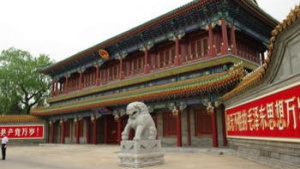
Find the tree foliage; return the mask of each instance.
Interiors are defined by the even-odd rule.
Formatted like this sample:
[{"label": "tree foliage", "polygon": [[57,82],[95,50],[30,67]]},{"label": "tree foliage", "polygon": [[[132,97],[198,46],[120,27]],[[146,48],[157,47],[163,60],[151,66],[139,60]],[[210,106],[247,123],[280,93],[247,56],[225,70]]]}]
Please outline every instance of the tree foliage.
[{"label": "tree foliage", "polygon": [[50,85],[51,79],[47,76],[38,72],[38,68],[47,65],[51,64],[50,58],[46,55],[42,54],[37,57],[33,57],[29,52],[13,48],[9,48],[8,50],[3,50],[0,55],[0,108],[0,113],[5,114],[29,114],[32,107],[37,106],[42,106],[40,105],[45,103],[45,99],[49,94]]}]

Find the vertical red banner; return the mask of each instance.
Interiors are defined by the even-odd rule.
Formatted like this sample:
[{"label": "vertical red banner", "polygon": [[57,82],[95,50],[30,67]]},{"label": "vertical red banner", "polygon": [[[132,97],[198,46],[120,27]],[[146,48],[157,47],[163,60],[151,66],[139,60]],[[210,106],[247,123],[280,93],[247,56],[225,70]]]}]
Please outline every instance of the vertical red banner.
[{"label": "vertical red banner", "polygon": [[43,139],[44,137],[44,125],[0,125],[0,134],[1,132],[0,138],[2,138],[2,134],[5,133],[9,139]]}]

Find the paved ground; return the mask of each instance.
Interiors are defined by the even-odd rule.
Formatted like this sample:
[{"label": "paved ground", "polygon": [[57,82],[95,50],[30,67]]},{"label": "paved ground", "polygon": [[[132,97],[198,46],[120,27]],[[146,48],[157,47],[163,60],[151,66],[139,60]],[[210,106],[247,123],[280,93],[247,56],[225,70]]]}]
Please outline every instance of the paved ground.
[{"label": "paved ground", "polygon": [[[10,145],[7,150],[7,157],[6,161],[0,160],[0,168],[3,169],[123,169],[127,168],[118,166],[117,156],[119,150],[119,146],[97,145],[51,145],[29,146],[14,146]],[[165,156],[165,161],[164,165],[149,167],[145,167],[142,169],[218,169],[270,169],[270,168],[229,154],[230,151],[225,150],[223,155],[219,154],[220,150],[212,150],[208,151],[203,149],[178,149],[174,152],[175,148],[163,149],[166,151]]]}]

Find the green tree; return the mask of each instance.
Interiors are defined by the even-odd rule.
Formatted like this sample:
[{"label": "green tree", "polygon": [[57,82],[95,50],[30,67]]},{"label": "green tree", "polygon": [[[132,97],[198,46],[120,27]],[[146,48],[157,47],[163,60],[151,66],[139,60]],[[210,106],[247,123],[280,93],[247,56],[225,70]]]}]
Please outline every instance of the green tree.
[{"label": "green tree", "polygon": [[50,58],[46,55],[42,54],[37,57],[33,57],[29,52],[20,50],[15,48],[10,48],[7,50],[3,50],[0,55],[0,78],[0,110],[2,114],[29,114],[32,107],[37,106],[43,106],[38,104],[45,104],[45,99],[49,94],[51,78],[45,75],[38,72],[38,68],[51,64]]}]

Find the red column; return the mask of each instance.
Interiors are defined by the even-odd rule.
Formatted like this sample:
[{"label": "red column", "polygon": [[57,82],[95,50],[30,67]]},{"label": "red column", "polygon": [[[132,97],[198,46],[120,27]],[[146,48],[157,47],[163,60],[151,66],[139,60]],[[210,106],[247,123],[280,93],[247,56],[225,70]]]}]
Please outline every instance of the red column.
[{"label": "red column", "polygon": [[59,81],[60,80],[56,81],[56,95],[59,95],[60,93],[60,91],[61,85]]},{"label": "red column", "polygon": [[120,78],[119,76],[120,80],[121,80],[125,79],[124,78],[123,63],[123,57],[121,56],[119,56],[120,64],[120,70],[119,74]]},{"label": "red column", "polygon": [[178,112],[176,116],[176,129],[177,143],[177,147],[182,147],[182,138],[181,123],[181,113],[178,109]]},{"label": "red column", "polygon": [[223,40],[222,47],[222,54],[227,54],[228,52],[228,47],[229,47],[228,43],[228,39],[227,28],[225,19],[221,19],[222,35],[222,42]]},{"label": "red column", "polygon": [[107,136],[108,136],[107,120],[107,116],[103,116],[104,120],[104,133],[103,131],[104,135],[103,140],[104,144],[107,144],[108,140]]},{"label": "red column", "polygon": [[57,94],[57,88],[58,84],[57,86],[57,80],[55,80],[54,85],[54,96],[58,95]]},{"label": "red column", "polygon": [[87,143],[90,143],[90,139],[91,125],[90,120],[87,119],[86,121],[87,123],[86,127],[87,125],[86,132],[87,130],[86,134],[86,137]]},{"label": "red column", "polygon": [[96,117],[94,117],[93,122],[93,128],[94,126],[93,131],[93,144],[97,144],[97,121]]},{"label": "red column", "polygon": [[62,120],[60,121],[61,129],[61,143],[65,143],[65,134],[64,129],[65,131],[64,126],[64,121]]},{"label": "red column", "polygon": [[54,97],[55,96],[59,94],[58,89],[58,80],[56,80],[54,81],[53,92]]},{"label": "red column", "polygon": [[55,85],[56,81],[54,79],[52,82],[52,96],[55,96]]},{"label": "red column", "polygon": [[150,72],[149,68],[148,57],[148,50],[149,50],[147,46],[145,47],[144,48],[144,73],[146,74]]},{"label": "red column", "polygon": [[91,77],[90,79],[91,73],[89,73],[85,75],[86,77],[85,76],[84,87],[92,86],[91,85],[93,80],[92,79]]},{"label": "red column", "polygon": [[75,124],[76,128],[76,144],[79,144],[80,135],[79,134],[80,127],[79,124],[79,120],[76,120]]},{"label": "red column", "polygon": [[117,123],[118,127],[117,125],[118,137],[118,144],[120,144],[122,140],[121,140],[122,126],[122,118],[120,115],[117,119]]},{"label": "red column", "polygon": [[231,49],[233,54],[236,55],[237,55],[237,47],[235,33],[235,27],[233,23],[232,23],[231,27],[231,31],[230,36],[231,34],[230,38],[231,36],[232,49]]},{"label": "red column", "polygon": [[211,58],[212,57],[216,55],[215,50],[214,44],[212,43],[214,43],[213,38],[213,31],[212,24],[209,24],[208,27],[208,41],[209,45],[208,54]]},{"label": "red column", "polygon": [[180,61],[181,58],[180,53],[180,47],[179,38],[177,37],[175,37],[175,59],[174,63],[175,61],[175,66],[179,66],[181,64]]},{"label": "red column", "polygon": [[212,138],[212,147],[218,147],[218,141],[217,128],[216,115],[216,111],[214,106],[212,106],[212,110],[208,113],[211,113],[211,122]]},{"label": "red column", "polygon": [[188,141],[187,139],[188,143],[188,146],[191,146],[191,130],[190,115],[190,109],[187,109],[187,125],[188,139],[187,137]]},{"label": "red column", "polygon": [[99,75],[99,66],[97,65],[95,65],[96,71],[96,84],[94,85],[98,86],[100,82]]},{"label": "red column", "polygon": [[69,87],[68,83],[69,77],[68,76],[64,77],[66,78],[66,81],[64,87],[64,93],[68,93],[68,87]]},{"label": "red column", "polygon": [[80,71],[82,72],[78,72],[80,73],[79,80],[79,89],[80,91],[83,87],[83,81],[82,83],[83,77],[83,71]]},{"label": "red column", "polygon": [[225,113],[225,108],[223,105],[221,112],[222,110],[222,123],[223,137],[223,146],[227,146],[227,142],[226,129]]},{"label": "red column", "polygon": [[103,69],[102,71],[103,73],[103,77],[100,79],[106,82],[108,81],[107,74],[107,69]]},{"label": "red column", "polygon": [[55,142],[54,141],[54,124],[51,120],[49,123],[50,128],[49,129],[49,138],[48,142],[51,143]]}]

